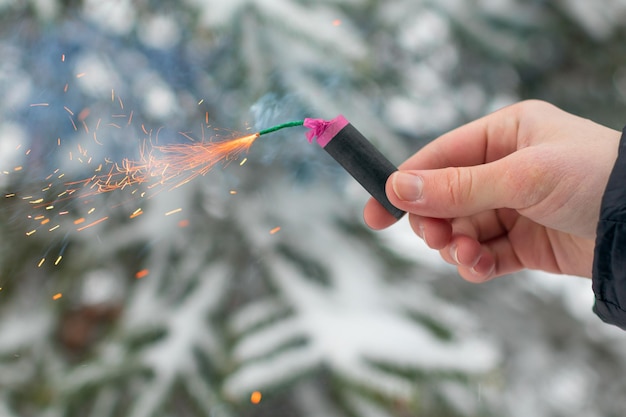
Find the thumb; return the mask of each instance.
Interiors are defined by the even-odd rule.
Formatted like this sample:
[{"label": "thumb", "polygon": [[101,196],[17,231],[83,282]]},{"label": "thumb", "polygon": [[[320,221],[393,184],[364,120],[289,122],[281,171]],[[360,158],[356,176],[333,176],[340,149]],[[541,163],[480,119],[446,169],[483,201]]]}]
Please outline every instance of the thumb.
[{"label": "thumb", "polygon": [[546,190],[545,184],[539,184],[542,180],[541,169],[537,166],[525,171],[523,166],[505,158],[486,164],[468,167],[453,167],[429,170],[405,170],[396,172],[391,175],[387,183],[387,194],[392,204],[405,211],[427,217],[446,218],[469,216],[489,209],[506,208],[519,209],[532,206],[546,195],[540,190]]}]

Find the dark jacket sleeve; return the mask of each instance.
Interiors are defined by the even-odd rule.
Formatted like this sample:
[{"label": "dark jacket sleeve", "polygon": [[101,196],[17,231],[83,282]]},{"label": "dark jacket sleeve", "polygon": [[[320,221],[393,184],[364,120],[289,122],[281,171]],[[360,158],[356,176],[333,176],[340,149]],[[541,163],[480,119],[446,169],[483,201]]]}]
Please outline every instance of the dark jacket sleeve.
[{"label": "dark jacket sleeve", "polygon": [[626,128],[624,128],[619,147],[618,157],[610,177],[602,200],[600,218],[598,225],[594,257],[593,272],[593,289],[596,298],[594,308],[594,312],[605,322],[616,325],[626,331]]}]

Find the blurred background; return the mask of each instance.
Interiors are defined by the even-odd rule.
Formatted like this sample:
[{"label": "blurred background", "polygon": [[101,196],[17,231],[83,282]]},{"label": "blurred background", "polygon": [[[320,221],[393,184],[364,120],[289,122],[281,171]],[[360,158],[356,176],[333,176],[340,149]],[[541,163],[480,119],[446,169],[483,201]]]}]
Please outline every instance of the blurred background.
[{"label": "blurred background", "polygon": [[64,196],[65,184],[91,177],[100,165],[140,157],[145,142],[178,143],[224,137],[300,118],[345,116],[396,164],[448,129],[525,98],[539,98],[619,130],[626,122],[626,1],[416,0],[182,0],[0,0],[0,416],[153,416],[498,417],[622,416],[626,406],[626,335],[602,323],[591,312],[593,297],[590,280],[526,273],[476,286],[464,282],[413,234],[405,220],[384,233],[367,230],[360,216],[367,194],[320,149],[306,142],[301,127],[259,138],[246,156],[176,189],[138,187],[81,198]]}]

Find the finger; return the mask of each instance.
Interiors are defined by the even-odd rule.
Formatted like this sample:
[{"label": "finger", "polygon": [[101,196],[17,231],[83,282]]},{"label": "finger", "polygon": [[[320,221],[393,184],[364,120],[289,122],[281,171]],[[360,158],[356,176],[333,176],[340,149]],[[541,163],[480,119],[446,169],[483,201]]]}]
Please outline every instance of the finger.
[{"label": "finger", "polygon": [[363,218],[366,224],[371,228],[375,230],[380,230],[390,226],[398,221],[393,215],[391,215],[375,198],[370,198],[366,203],[363,213]]},{"label": "finger", "polygon": [[443,219],[427,218],[411,214],[409,214],[409,222],[414,232],[423,239],[427,246],[433,249],[441,249],[450,244],[450,240],[452,236],[452,227],[449,221]]},{"label": "finger", "polygon": [[387,195],[392,204],[402,210],[425,217],[452,218],[470,216],[489,209],[510,208],[518,210],[532,206],[546,197],[558,184],[559,178],[554,172],[550,172],[550,156],[543,155],[535,148],[526,148],[502,159],[483,165],[468,167],[454,167],[430,170],[408,171],[398,171],[391,175],[386,185]]},{"label": "finger", "polygon": [[442,168],[452,166],[470,166],[484,164],[501,158],[514,152],[518,147],[518,140],[520,120],[525,108],[529,107],[529,101],[507,107],[451,131],[441,136],[427,145],[399,166],[401,170],[419,169],[421,170]]}]

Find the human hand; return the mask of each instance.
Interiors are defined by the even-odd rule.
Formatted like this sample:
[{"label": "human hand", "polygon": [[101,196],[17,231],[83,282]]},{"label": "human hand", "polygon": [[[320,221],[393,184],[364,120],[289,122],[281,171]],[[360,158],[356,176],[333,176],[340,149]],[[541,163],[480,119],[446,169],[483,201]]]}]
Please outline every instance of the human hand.
[{"label": "human hand", "polygon": [[[409,222],[415,233],[422,237],[431,248],[439,250],[444,260],[457,266],[461,276],[472,282],[480,282],[526,268],[587,277],[591,276],[596,227],[598,222],[602,196],[617,155],[620,136],[619,132],[565,112],[547,103],[539,101],[526,101],[505,108],[450,132],[433,141],[402,164],[387,182],[386,193],[392,204],[409,213]],[[364,215],[366,223],[374,229],[382,229],[397,221],[372,198],[366,205]]]}]

